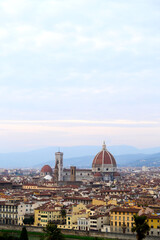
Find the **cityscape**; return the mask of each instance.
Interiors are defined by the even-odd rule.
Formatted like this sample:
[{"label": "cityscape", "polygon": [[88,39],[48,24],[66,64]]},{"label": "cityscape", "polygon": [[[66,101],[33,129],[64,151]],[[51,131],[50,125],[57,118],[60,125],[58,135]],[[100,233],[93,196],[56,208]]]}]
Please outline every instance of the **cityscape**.
[{"label": "cityscape", "polygon": [[115,238],[119,236],[122,240],[125,234],[133,236],[132,228],[133,228],[135,214],[146,216],[149,227],[148,236],[160,236],[160,167],[148,167],[144,166],[135,168],[131,167],[118,167],[115,158],[107,149],[104,141],[100,150],[93,159],[92,166],[87,169],[82,169],[72,166],[69,168],[64,168],[63,163],[63,152],[55,152],[55,159],[53,159],[54,167],[45,164],[41,169],[5,169],[1,170],[0,181],[0,192],[1,196],[0,205],[0,222],[1,226],[14,225],[18,227],[25,225],[34,227],[38,227],[42,230],[50,222],[54,223],[64,233],[78,235],[82,233],[82,236],[94,236]]},{"label": "cityscape", "polygon": [[156,0],[42,0],[0,0],[0,240],[69,240],[73,239],[94,240],[160,240],[160,77],[160,1]]}]

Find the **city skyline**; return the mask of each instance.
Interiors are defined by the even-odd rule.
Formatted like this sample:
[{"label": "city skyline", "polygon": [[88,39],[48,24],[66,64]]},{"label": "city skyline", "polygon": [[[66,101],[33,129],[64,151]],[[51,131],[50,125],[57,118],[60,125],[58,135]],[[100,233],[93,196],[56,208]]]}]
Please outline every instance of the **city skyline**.
[{"label": "city skyline", "polygon": [[130,145],[141,148],[158,147],[160,140],[160,83],[159,79],[160,71],[159,65],[160,41],[159,23],[160,19],[160,3],[156,0],[151,1],[147,0],[129,2],[125,0],[105,1],[89,0],[85,1],[61,0],[57,1],[27,0],[6,0],[0,2],[1,17],[0,38],[0,117],[0,152],[22,151],[50,146],[100,145],[104,139],[107,145]]}]

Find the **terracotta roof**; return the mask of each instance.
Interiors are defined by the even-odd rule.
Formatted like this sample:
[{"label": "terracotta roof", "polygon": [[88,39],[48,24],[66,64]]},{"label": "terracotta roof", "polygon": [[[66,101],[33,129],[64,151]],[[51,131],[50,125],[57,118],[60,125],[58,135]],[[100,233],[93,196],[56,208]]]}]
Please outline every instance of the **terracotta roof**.
[{"label": "terracotta roof", "polygon": [[115,159],[111,153],[106,150],[103,150],[99,152],[95,157],[92,164],[92,167],[95,167],[97,165],[107,164],[108,165],[112,165],[116,167],[116,163]]},{"label": "terracotta roof", "polygon": [[48,173],[52,173],[52,170],[50,166],[48,165],[46,165],[42,167],[41,172],[45,173],[50,172]]},{"label": "terracotta roof", "polygon": [[138,213],[140,209],[141,208],[137,209],[139,208],[125,208],[117,207],[112,209],[109,211],[114,212],[127,212]]}]

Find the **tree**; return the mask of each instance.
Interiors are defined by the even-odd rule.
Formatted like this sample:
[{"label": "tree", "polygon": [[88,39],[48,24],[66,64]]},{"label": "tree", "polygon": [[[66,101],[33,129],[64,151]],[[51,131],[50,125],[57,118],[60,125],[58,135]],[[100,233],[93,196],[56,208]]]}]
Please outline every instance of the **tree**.
[{"label": "tree", "polygon": [[149,232],[150,228],[146,220],[147,220],[147,217],[143,215],[142,216],[134,215],[134,224],[132,228],[132,232],[136,232],[137,234],[136,233],[137,240],[141,240],[145,238],[146,237],[146,233]]},{"label": "tree", "polygon": [[28,240],[28,234],[25,226],[23,226],[20,237],[20,240]]},{"label": "tree", "polygon": [[63,240],[64,238],[60,230],[60,229],[57,228],[57,225],[56,225],[51,222],[49,222],[43,230],[45,233],[45,238],[43,239],[48,240]]},{"label": "tree", "polygon": [[31,215],[28,219],[27,217],[23,219],[23,223],[26,224],[32,225],[34,222],[34,217],[32,216]]},{"label": "tree", "polygon": [[66,211],[63,207],[61,210],[61,215],[63,219],[62,223],[65,224],[66,212]]}]

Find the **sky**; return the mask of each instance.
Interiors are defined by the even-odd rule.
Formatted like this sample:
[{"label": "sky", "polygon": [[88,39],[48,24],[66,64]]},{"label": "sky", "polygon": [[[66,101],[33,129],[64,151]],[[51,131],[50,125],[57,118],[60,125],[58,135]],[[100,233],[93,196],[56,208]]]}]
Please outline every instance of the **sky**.
[{"label": "sky", "polygon": [[124,0],[45,0],[0,0],[0,152],[23,151],[50,146],[101,145],[104,139],[107,145],[130,145],[143,148],[160,146],[160,30],[159,26],[160,20],[160,0],[136,0],[132,1]]}]

